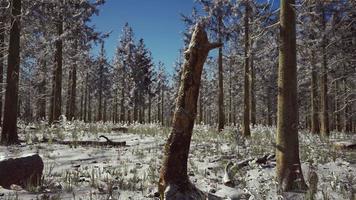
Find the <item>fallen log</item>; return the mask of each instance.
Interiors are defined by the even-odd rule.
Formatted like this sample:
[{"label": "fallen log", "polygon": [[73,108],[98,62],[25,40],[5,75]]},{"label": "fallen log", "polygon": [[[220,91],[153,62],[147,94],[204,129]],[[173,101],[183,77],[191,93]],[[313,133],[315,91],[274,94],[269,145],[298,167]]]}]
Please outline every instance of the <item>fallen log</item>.
[{"label": "fallen log", "polygon": [[356,142],[346,141],[342,141],[344,142],[335,142],[333,145],[334,148],[338,150],[356,150]]},{"label": "fallen log", "polygon": [[0,184],[3,188],[10,189],[10,186],[14,184],[22,186],[24,188],[31,186],[37,186],[41,184],[41,179],[44,166],[42,159],[37,153],[33,155],[25,156],[26,157],[11,158],[0,160]]},{"label": "fallen log", "polygon": [[235,168],[236,166],[239,170],[240,169],[249,165],[250,162],[255,162],[255,163],[260,165],[265,164],[269,161],[275,161],[275,155],[274,155],[267,154],[262,157],[256,158],[251,158],[240,161],[235,164]]},{"label": "fallen log", "polygon": [[[103,138],[107,141],[64,141],[53,139],[51,141],[52,143],[57,144],[65,145],[78,146],[114,146],[112,147],[126,146],[126,141],[117,142],[115,141],[110,140],[110,139],[103,135],[102,135],[98,137],[101,138]],[[45,138],[41,141],[45,143],[50,141],[49,139]]]}]

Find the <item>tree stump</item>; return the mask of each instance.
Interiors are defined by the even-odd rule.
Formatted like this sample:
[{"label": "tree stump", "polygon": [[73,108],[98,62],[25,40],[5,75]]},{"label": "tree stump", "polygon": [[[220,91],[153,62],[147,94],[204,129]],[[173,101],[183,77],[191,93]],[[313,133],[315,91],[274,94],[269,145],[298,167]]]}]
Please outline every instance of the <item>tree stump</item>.
[{"label": "tree stump", "polygon": [[31,155],[23,157],[0,160],[0,184],[3,188],[10,189],[10,186],[13,184],[19,185],[25,188],[29,186],[36,186],[40,185],[41,181],[42,174],[44,166],[42,159],[38,154],[33,154],[35,155]]},{"label": "tree stump", "polygon": [[180,85],[176,102],[176,106],[173,118],[173,127],[165,147],[165,154],[163,160],[163,165],[160,172],[159,189],[161,199],[178,200],[184,200],[213,199],[213,198],[197,189],[189,180],[187,173],[187,161],[189,152],[191,137],[197,110],[197,103],[203,66],[210,50],[221,46],[223,44],[217,43],[209,43],[207,35],[203,23],[198,23],[195,27],[188,49],[185,52],[185,60],[183,66]]}]

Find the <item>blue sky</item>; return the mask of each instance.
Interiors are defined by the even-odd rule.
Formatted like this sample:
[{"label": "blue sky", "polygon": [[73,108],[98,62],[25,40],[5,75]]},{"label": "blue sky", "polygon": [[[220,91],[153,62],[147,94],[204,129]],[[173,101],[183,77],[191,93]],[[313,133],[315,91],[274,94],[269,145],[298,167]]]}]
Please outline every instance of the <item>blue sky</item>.
[{"label": "blue sky", "polygon": [[[101,7],[99,16],[94,16],[92,22],[96,27],[98,31],[105,32],[113,31],[111,35],[105,42],[105,50],[109,59],[113,58],[115,49],[118,43],[122,28],[127,21],[134,30],[136,40],[143,38],[147,46],[151,51],[156,65],[160,60],[164,63],[166,68],[169,73],[173,72],[173,65],[179,54],[179,49],[183,46],[182,35],[182,30],[184,30],[184,25],[180,18],[180,14],[190,14],[194,5],[194,0],[106,0],[106,3]],[[275,7],[278,7],[279,0],[257,0],[260,1],[270,1],[275,3]],[[94,48],[93,54],[97,54],[98,48]]]},{"label": "blue sky", "polygon": [[[104,32],[113,31],[110,37],[105,41],[105,50],[109,59],[113,58],[114,52],[118,42],[121,33],[121,29],[127,21],[134,30],[136,40],[143,38],[147,46],[151,50],[155,63],[162,61],[166,66],[167,72],[172,72],[173,64],[179,54],[178,50],[182,47],[183,44],[181,31],[183,30],[184,26],[180,19],[180,13],[189,14],[193,8],[194,0],[108,0],[100,9],[100,15],[93,18],[92,22],[96,27],[98,31]],[[97,48],[93,51],[96,52]]]}]

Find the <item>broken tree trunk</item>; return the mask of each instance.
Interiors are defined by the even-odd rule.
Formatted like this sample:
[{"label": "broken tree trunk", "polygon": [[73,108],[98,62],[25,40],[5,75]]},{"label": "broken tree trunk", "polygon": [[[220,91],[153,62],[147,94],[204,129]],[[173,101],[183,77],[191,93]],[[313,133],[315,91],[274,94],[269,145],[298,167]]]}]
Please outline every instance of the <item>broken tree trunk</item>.
[{"label": "broken tree trunk", "polygon": [[202,71],[204,63],[208,55],[209,51],[222,45],[221,43],[217,43],[211,44],[208,40],[206,32],[203,23],[198,23],[195,27],[188,49],[185,52],[185,59],[182,72],[180,85],[176,102],[176,106],[172,125],[173,127],[165,147],[165,152],[163,160],[163,164],[160,171],[159,187],[160,197],[162,199],[207,199],[207,196],[197,189],[189,180],[187,173],[187,163],[192,133],[197,110],[197,102],[199,91]]},{"label": "broken tree trunk", "polygon": [[44,166],[42,159],[38,154],[34,154],[29,156],[16,158],[11,158],[3,160],[0,160],[0,185],[4,188],[9,189],[12,184],[19,185],[23,187],[34,186],[38,186],[41,182],[41,178]]}]

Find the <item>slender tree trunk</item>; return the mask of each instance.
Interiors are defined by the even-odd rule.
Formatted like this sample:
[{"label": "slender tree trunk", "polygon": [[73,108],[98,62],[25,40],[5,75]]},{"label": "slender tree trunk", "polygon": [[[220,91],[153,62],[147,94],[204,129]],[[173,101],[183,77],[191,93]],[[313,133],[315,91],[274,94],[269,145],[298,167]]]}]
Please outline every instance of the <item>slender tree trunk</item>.
[{"label": "slender tree trunk", "polygon": [[[218,78],[219,84],[218,109],[218,130],[219,132],[223,130],[224,128],[225,123],[224,104],[224,92],[223,87],[224,89],[223,82],[223,60],[222,62],[223,56],[222,51],[222,47],[220,47],[218,51]],[[222,40],[222,19],[222,15],[218,16],[218,40],[221,44]]]},{"label": "slender tree trunk", "polygon": [[5,33],[6,21],[6,17],[2,16],[0,18],[0,125],[2,125],[2,120],[3,108],[2,110],[3,104],[3,94],[2,96],[3,88],[3,76],[4,71],[5,49],[6,48],[5,43]]},{"label": "slender tree trunk", "polygon": [[84,121],[84,114],[85,116],[84,111],[84,103],[85,99],[84,101],[85,97],[84,95],[85,91],[85,85],[82,84],[81,87],[80,104],[79,119],[83,121]]},{"label": "slender tree trunk", "polygon": [[255,69],[253,61],[254,61],[253,54],[251,54],[250,67],[250,74],[251,72],[250,81],[250,116],[251,124],[254,125],[256,125],[256,105],[255,88]]},{"label": "slender tree trunk", "polygon": [[232,63],[233,65],[232,59],[230,59],[229,70],[229,109],[228,120],[230,122],[228,122],[230,126],[232,123],[232,114],[233,116],[232,111]]},{"label": "slender tree trunk", "polygon": [[122,77],[121,95],[120,110],[120,120],[121,122],[125,122],[125,81],[124,79],[126,78]]},{"label": "slender tree trunk", "polygon": [[103,118],[102,105],[102,98],[103,94],[102,96],[103,90],[103,73],[104,67],[102,62],[100,65],[99,74],[100,72],[99,76],[98,97],[98,110],[97,121],[101,121],[103,120],[102,116]]},{"label": "slender tree trunk", "polygon": [[340,108],[340,104],[339,100],[340,96],[339,92],[340,90],[340,85],[339,80],[336,80],[335,83],[335,110],[334,114],[335,116],[335,120],[336,130],[340,132],[341,130],[342,132],[341,127],[341,119]]},{"label": "slender tree trunk", "polygon": [[89,75],[88,70],[86,73],[85,80],[85,84],[84,99],[84,122],[87,122],[88,118],[87,119],[88,114],[87,110],[88,102],[88,83],[89,85],[88,81]]},{"label": "slender tree trunk", "polygon": [[272,126],[273,125],[272,120],[272,108],[271,93],[271,87],[269,86],[267,86],[267,95],[266,93],[267,97],[267,122],[268,126]]},{"label": "slender tree trunk", "polygon": [[158,123],[161,123],[162,119],[161,121],[161,109],[160,102],[162,98],[161,95],[162,94],[161,91],[161,85],[159,85],[158,97],[156,98],[158,98],[157,101],[157,117]]},{"label": "slender tree trunk", "polygon": [[[58,38],[55,43],[56,48],[55,57],[54,81],[53,86],[53,91],[52,104],[51,102],[52,108],[52,116],[49,122],[51,123],[60,121],[59,120],[61,115],[62,97],[62,54],[63,44],[62,39]],[[59,18],[57,22],[56,23],[57,33],[58,37],[60,37],[63,33],[63,18],[61,14],[59,14]]]},{"label": "slender tree trunk", "polygon": [[47,72],[46,66],[46,62],[43,58],[40,63],[41,63],[41,70],[40,74],[41,80],[39,84],[38,90],[39,94],[38,101],[37,116],[37,120],[42,120],[46,118],[46,70]]},{"label": "slender tree trunk", "polygon": [[102,119],[103,117],[103,122],[106,122],[107,120],[107,98],[104,99],[103,112],[103,116]]},{"label": "slender tree trunk", "polygon": [[198,122],[200,125],[203,121],[203,106],[204,108],[203,101],[202,87],[203,87],[201,84],[201,89],[199,95],[199,115]]},{"label": "slender tree trunk", "polygon": [[136,90],[134,96],[133,102],[134,101],[133,116],[133,121],[136,122],[138,121],[138,95]]},{"label": "slender tree trunk", "polygon": [[161,125],[164,126],[164,97],[165,91],[164,93],[164,89],[162,86],[161,94],[162,92],[161,97],[162,97],[161,102],[161,114],[160,112],[161,118],[160,116],[161,120]]},{"label": "slender tree trunk", "polygon": [[72,67],[72,79],[71,84],[70,103],[70,107],[69,105],[70,110],[69,119],[72,120],[75,118],[76,108],[76,91],[77,83],[76,85],[77,79],[77,74],[76,69],[77,67],[75,63]]},{"label": "slender tree trunk", "polygon": [[163,164],[160,171],[159,190],[161,199],[206,199],[203,194],[194,187],[189,180],[187,173],[187,163],[190,144],[197,108],[197,103],[202,71],[204,63],[210,50],[219,46],[216,44],[210,44],[205,31],[202,25],[197,25],[194,30],[190,44],[185,54],[185,61],[183,65],[183,71],[176,103],[176,107],[173,119],[173,128],[166,144],[165,148],[165,152],[163,160]]},{"label": "slender tree trunk", "polygon": [[20,37],[21,31],[20,27],[21,13],[21,0],[12,0],[12,15],[11,24],[9,45],[8,56],[7,81],[5,97],[4,118],[2,128],[1,143],[7,145],[15,144],[19,143],[18,139],[17,128],[18,99],[19,79],[20,55]]},{"label": "slender tree trunk", "polygon": [[72,69],[70,69],[68,73],[69,74],[68,78],[67,87],[66,104],[66,114],[65,114],[67,119],[70,120],[71,120],[70,117],[70,106],[71,96],[70,98],[71,94],[71,89],[72,73]]},{"label": "slender tree trunk", "polygon": [[91,101],[92,103],[91,97],[91,93],[88,89],[88,112],[87,110],[88,114],[88,122],[92,122],[92,105]]},{"label": "slender tree trunk", "polygon": [[150,92],[149,91],[148,97],[149,101],[148,106],[148,123],[151,123],[151,113],[152,99]]},{"label": "slender tree trunk", "polygon": [[281,0],[280,23],[280,40],[279,58],[278,81],[278,107],[277,130],[276,147],[277,169],[276,168],[278,186],[279,192],[302,190],[305,190],[307,187],[304,181],[299,156],[298,125],[298,114],[297,91],[297,79],[296,56],[296,24],[294,4],[295,6],[295,0]]},{"label": "slender tree trunk", "polygon": [[[324,35],[322,39],[322,64],[321,85],[320,83],[321,89],[321,110],[320,114],[321,124],[320,131],[322,136],[329,136],[329,125],[328,106],[328,96],[327,89],[328,91],[327,78],[327,74],[328,76],[327,69],[327,63],[326,40],[326,36]],[[322,20],[323,30],[325,34],[326,25],[326,21],[325,17],[324,8],[322,8]],[[322,7],[325,5],[321,5]]]},{"label": "slender tree trunk", "polygon": [[312,67],[311,72],[311,102],[310,100],[311,106],[311,131],[313,134],[317,134],[320,132],[319,127],[319,123],[318,116],[319,116],[318,109],[318,102],[317,87],[318,89],[317,80],[317,75],[315,59],[315,50],[312,50],[311,67]]},{"label": "slender tree trunk", "polygon": [[244,137],[250,137],[251,133],[250,132],[250,103],[249,78],[250,74],[249,65],[249,56],[250,44],[249,39],[250,41],[249,34],[249,24],[250,6],[248,2],[246,2],[245,7],[245,15],[244,19],[245,33],[245,52],[244,57],[245,55],[244,72],[244,107],[243,128],[243,133]]}]

